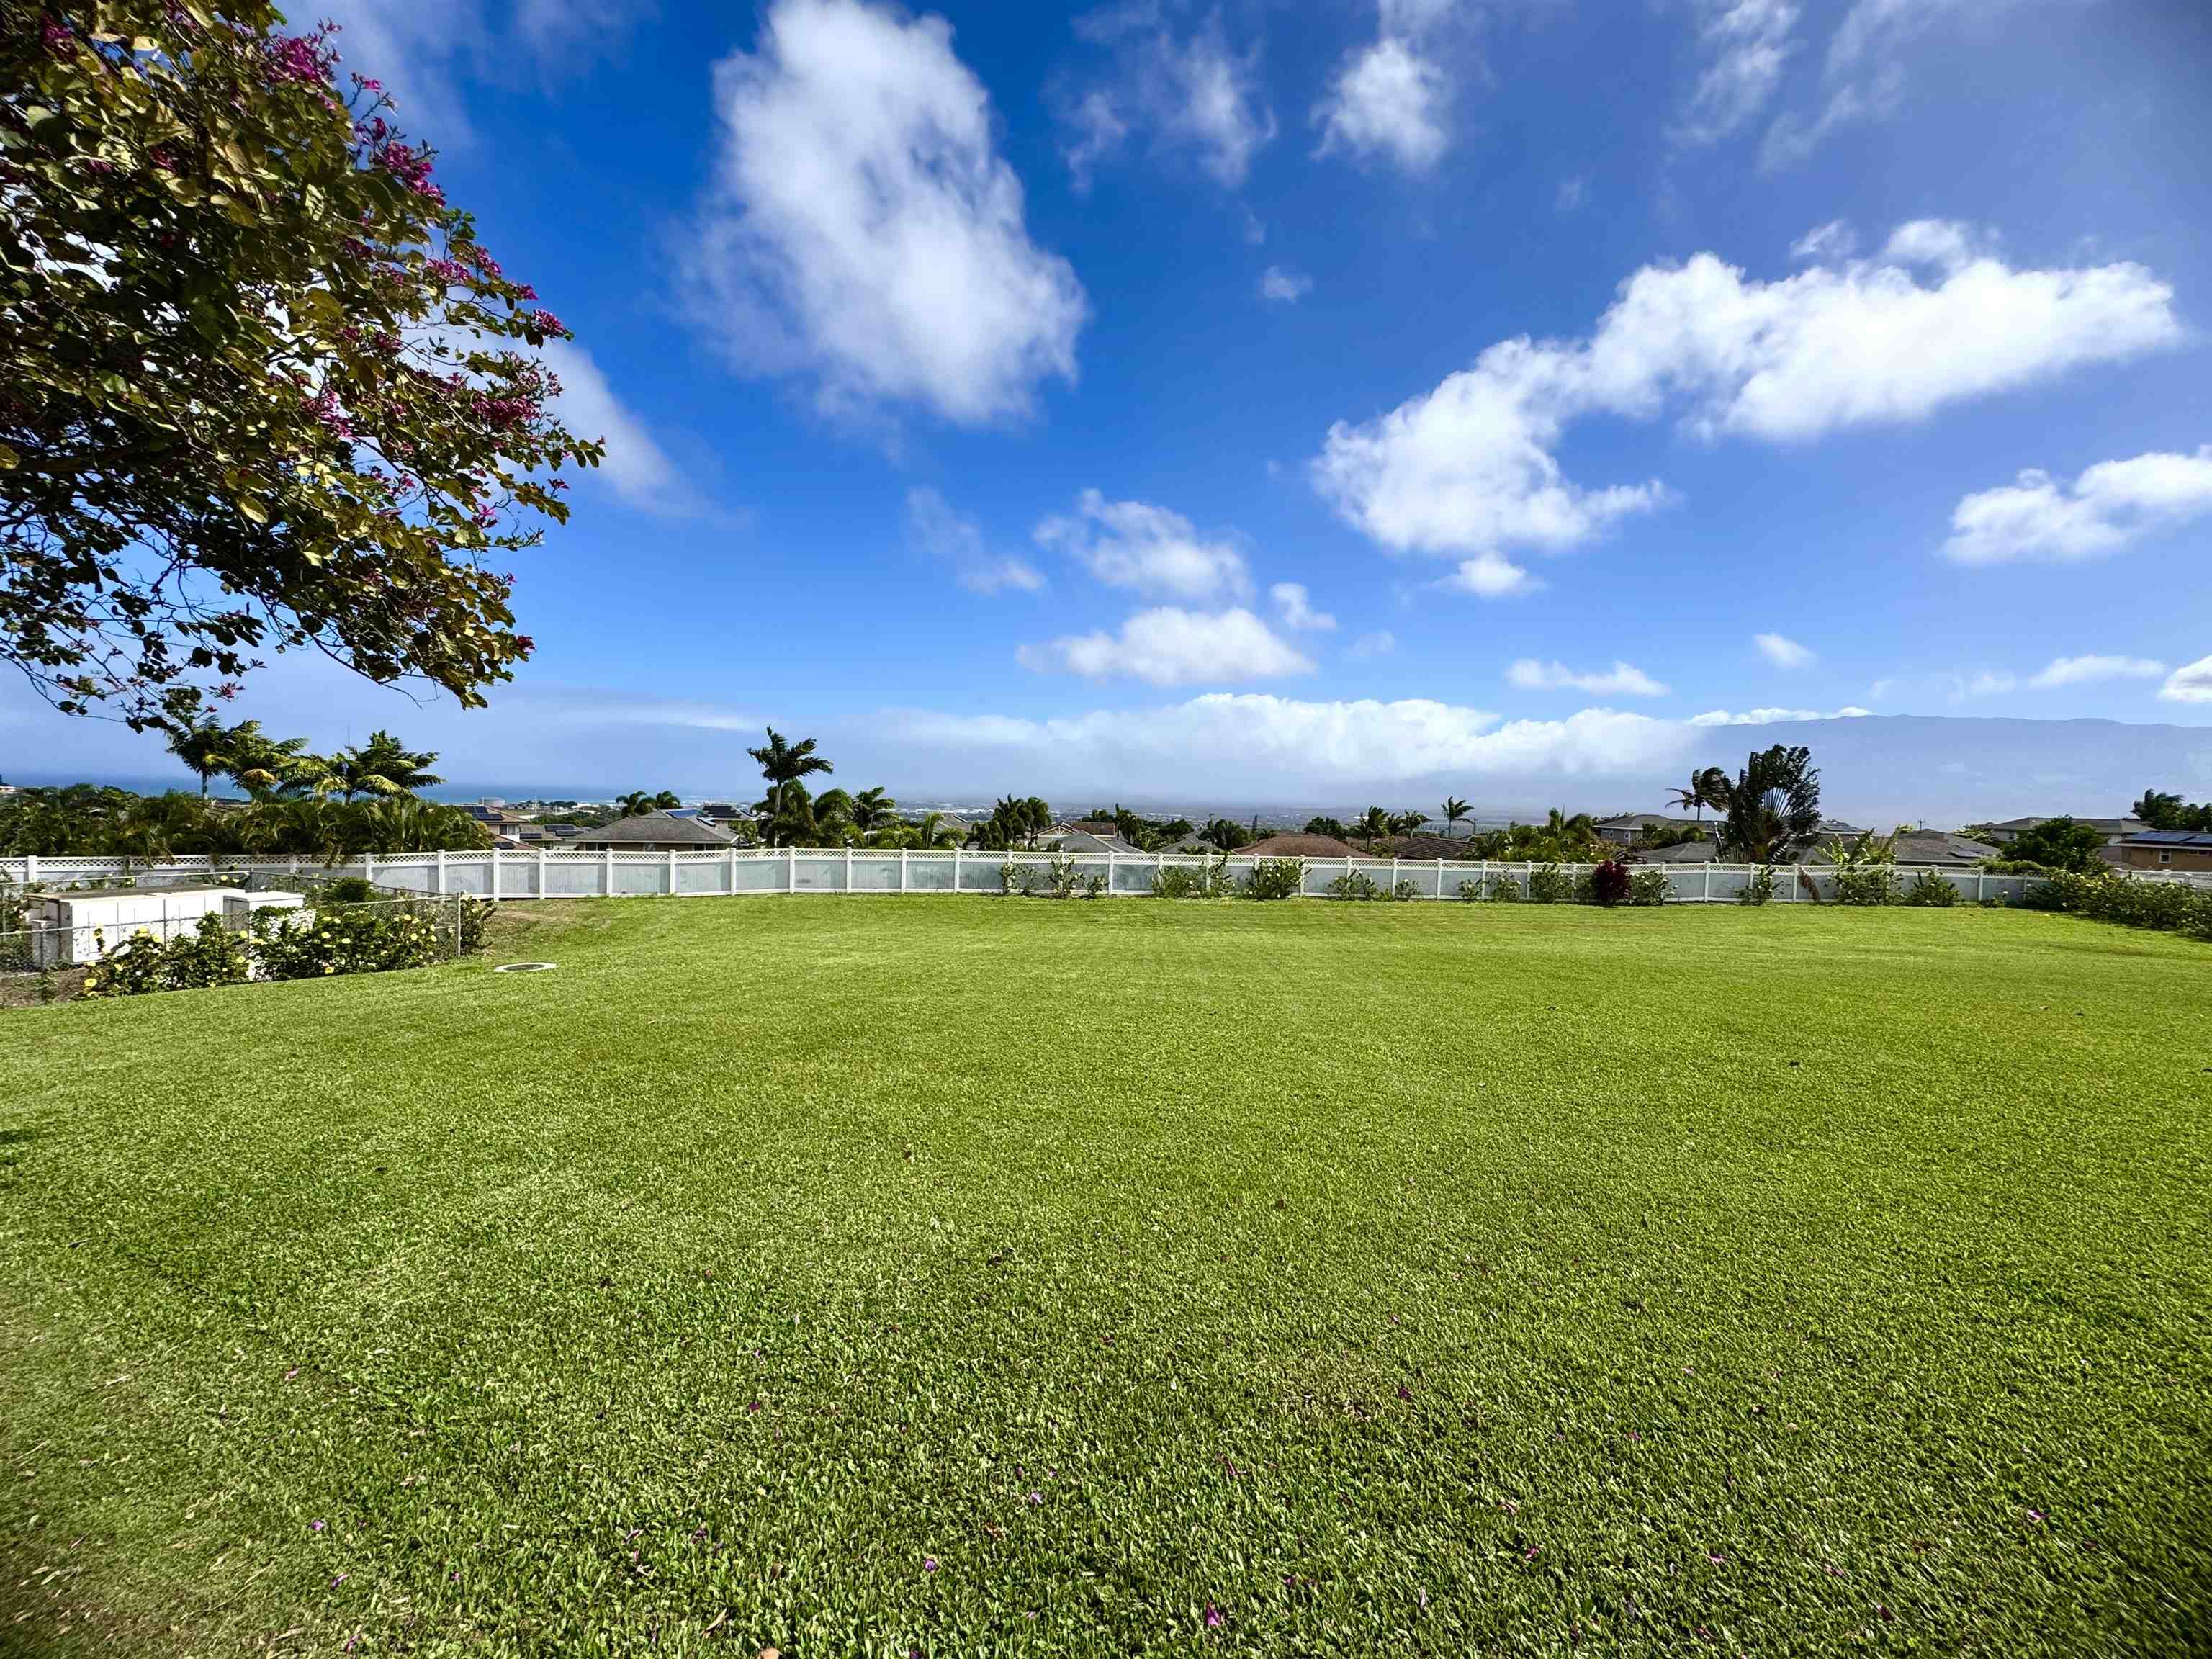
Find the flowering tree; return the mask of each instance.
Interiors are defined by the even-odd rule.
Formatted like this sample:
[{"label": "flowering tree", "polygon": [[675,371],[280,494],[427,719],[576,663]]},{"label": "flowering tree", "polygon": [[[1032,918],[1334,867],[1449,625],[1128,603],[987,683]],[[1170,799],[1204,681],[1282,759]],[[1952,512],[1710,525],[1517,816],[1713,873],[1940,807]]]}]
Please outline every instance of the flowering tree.
[{"label": "flowering tree", "polygon": [[544,520],[565,521],[563,465],[597,465],[602,447],[570,435],[547,410],[558,386],[533,349],[568,331],[477,241],[473,222],[432,183],[430,154],[404,140],[376,82],[339,75],[332,29],[292,36],[264,0],[0,0],[0,648],[58,708],[176,731],[259,665],[258,652],[314,647],[376,681],[426,680],[472,706],[532,648],[514,628],[502,555],[537,544]]}]

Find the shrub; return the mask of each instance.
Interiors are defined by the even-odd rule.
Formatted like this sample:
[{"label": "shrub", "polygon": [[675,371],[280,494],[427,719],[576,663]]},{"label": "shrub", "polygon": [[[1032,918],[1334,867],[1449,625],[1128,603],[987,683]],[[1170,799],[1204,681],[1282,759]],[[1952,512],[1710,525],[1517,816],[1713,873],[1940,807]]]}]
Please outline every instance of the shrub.
[{"label": "shrub", "polygon": [[1083,896],[1087,899],[1097,899],[1105,894],[1108,889],[1108,878],[1103,875],[1094,872],[1085,879],[1083,885]]},{"label": "shrub", "polygon": [[313,890],[310,896],[311,902],[317,904],[368,902],[380,896],[377,889],[366,877],[338,877]]},{"label": "shrub", "polygon": [[1644,867],[1634,872],[1630,881],[1629,902],[1638,906],[1659,906],[1669,902],[1672,891],[1672,884],[1667,871],[1656,867]]},{"label": "shrub", "polygon": [[1491,876],[1486,898],[1490,902],[1519,902],[1524,896],[1519,878],[1510,872],[1500,872]]},{"label": "shrub", "polygon": [[1612,908],[1626,902],[1631,896],[1632,877],[1627,866],[1618,860],[1608,860],[1595,866],[1589,873],[1591,901],[1601,907]]},{"label": "shrub", "polygon": [[2060,872],[2029,889],[2023,902],[2030,908],[2065,912],[2130,926],[2182,933],[2212,941],[2212,892],[2175,883],[2136,880],[2109,874]]},{"label": "shrub", "polygon": [[1257,900],[1271,901],[1294,898],[1303,892],[1306,867],[1304,860],[1294,858],[1262,859],[1256,861],[1244,890],[1247,896]]},{"label": "shrub", "polygon": [[1401,878],[1395,884],[1389,896],[1396,902],[1408,902],[1420,898],[1422,895],[1419,887],[1411,880]]},{"label": "shrub", "polygon": [[1080,884],[1081,877],[1075,861],[1071,856],[1055,855],[1043,874],[1040,890],[1053,899],[1066,900],[1074,896]]},{"label": "shrub", "polygon": [[262,913],[255,917],[254,953],[264,976],[276,981],[425,966],[439,959],[437,930],[432,920],[404,902],[357,907],[330,906],[308,916],[277,921],[284,913]]},{"label": "shrub", "polygon": [[[212,914],[201,915],[192,933],[178,935],[165,943],[146,930],[139,930],[88,973],[80,993],[88,998],[122,996],[243,982],[249,977],[249,957],[246,940],[225,929],[222,917]],[[100,932],[94,931],[95,947],[103,944]]]},{"label": "shrub", "polygon": [[1371,878],[1363,872],[1349,871],[1334,879],[1327,890],[1329,896],[1338,899],[1360,901],[1380,900],[1383,896],[1383,891]]},{"label": "shrub", "polygon": [[1485,897],[1481,882],[1478,879],[1467,879],[1460,882],[1457,886],[1457,897],[1463,902],[1480,902]]},{"label": "shrub", "polygon": [[1911,906],[1941,908],[1952,908],[1959,902],[1959,889],[1949,880],[1931,869],[1920,872],[1910,888],[1903,895],[1902,902]]},{"label": "shrub", "polygon": [[1030,890],[1030,872],[1028,867],[1008,858],[999,868],[1001,896],[1024,896]]},{"label": "shrub", "polygon": [[1172,898],[1223,898],[1233,896],[1238,890],[1228,870],[1228,860],[1225,854],[1194,868],[1188,866],[1164,866],[1153,872],[1152,891],[1156,896]]},{"label": "shrub", "polygon": [[1899,878],[1894,866],[1885,861],[1838,866],[1834,874],[1834,902],[1842,905],[1881,906],[1899,902]]},{"label": "shrub", "polygon": [[1536,866],[1528,873],[1527,897],[1531,901],[1544,903],[1564,903],[1574,902],[1576,896],[1576,882],[1571,873],[1558,865],[1547,862]]},{"label": "shrub", "polygon": [[1757,867],[1737,901],[1741,904],[1751,906],[1764,906],[1772,902],[1775,896],[1776,880],[1772,866],[1763,865]]},{"label": "shrub", "polygon": [[458,900],[458,910],[456,949],[459,954],[474,954],[482,949],[485,929],[495,908],[491,903],[465,896]]}]

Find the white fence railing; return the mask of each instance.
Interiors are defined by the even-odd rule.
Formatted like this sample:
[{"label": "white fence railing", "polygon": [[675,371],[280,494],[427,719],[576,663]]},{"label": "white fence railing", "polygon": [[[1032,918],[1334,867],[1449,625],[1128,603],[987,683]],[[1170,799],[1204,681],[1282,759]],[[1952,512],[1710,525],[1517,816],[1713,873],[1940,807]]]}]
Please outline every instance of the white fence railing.
[{"label": "white fence railing", "polygon": [[[781,848],[668,852],[498,851],[374,854],[325,865],[310,857],[261,859],[181,857],[155,864],[110,858],[0,858],[0,882],[43,884],[51,890],[82,884],[210,880],[233,872],[266,889],[294,876],[305,883],[357,875],[390,890],[499,899],[826,892],[902,894],[1000,892],[1002,866],[1012,862],[1041,883],[1059,856],[1050,853],[942,852]],[[1331,884],[1346,874],[1364,874],[1386,891],[1407,883],[1419,899],[1458,899],[1462,883],[1509,878],[1526,895],[1531,864],[1354,857],[1305,860],[1304,896],[1328,896]],[[1212,860],[1195,854],[1076,854],[1069,856],[1079,879],[1098,878],[1110,896],[1147,896],[1159,870],[1206,867]],[[1705,864],[1638,866],[1666,872],[1671,902],[1735,902],[1755,877],[1756,866]],[[2036,878],[1935,866],[1968,903],[1988,899],[2016,905]],[[1826,866],[1775,866],[1773,898],[1778,902],[1832,899],[1835,872]],[[1255,860],[1231,856],[1226,868],[1239,883],[1249,877]],[[2181,879],[2212,886],[2212,878],[2155,877],[2138,872],[2139,879]],[[1901,882],[1909,887],[1921,866],[1899,866]],[[1577,876],[1590,866],[1561,866]]]}]

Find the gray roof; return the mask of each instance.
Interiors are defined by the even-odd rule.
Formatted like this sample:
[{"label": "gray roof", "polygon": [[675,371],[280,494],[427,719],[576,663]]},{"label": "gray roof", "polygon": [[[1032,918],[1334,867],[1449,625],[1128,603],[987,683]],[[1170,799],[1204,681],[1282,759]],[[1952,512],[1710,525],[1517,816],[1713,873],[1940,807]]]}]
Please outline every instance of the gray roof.
[{"label": "gray roof", "polygon": [[[2145,822],[2131,817],[2100,817],[2075,816],[2073,821],[2110,835],[2121,835],[2139,833],[2150,828]],[[1997,830],[2020,832],[2032,829],[2062,815],[2048,815],[2017,817],[1994,823],[1989,827]]]},{"label": "gray roof", "polygon": [[710,822],[698,817],[675,818],[661,811],[625,817],[577,837],[575,843],[586,848],[635,847],[678,847],[722,848],[732,843],[731,834]]},{"label": "gray roof", "polygon": [[1086,831],[1071,830],[1056,836],[1054,844],[1058,851],[1069,854],[1108,854],[1143,857],[1142,850],[1116,836],[1103,836]]}]

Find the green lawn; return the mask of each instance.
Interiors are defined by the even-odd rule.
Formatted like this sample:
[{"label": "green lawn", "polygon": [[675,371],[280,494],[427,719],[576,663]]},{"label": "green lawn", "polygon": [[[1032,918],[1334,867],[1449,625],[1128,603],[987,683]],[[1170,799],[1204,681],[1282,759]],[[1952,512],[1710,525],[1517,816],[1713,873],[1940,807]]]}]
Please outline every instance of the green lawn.
[{"label": "green lawn", "polygon": [[0,1650],[28,1652],[599,1652],[843,1654],[2162,1654],[2212,1650],[2212,948],[2063,917],[2020,913],[826,899],[603,902],[504,918],[494,958],[548,957],[556,973],[494,977],[481,959],[411,974],[29,1009],[0,1015]]}]

